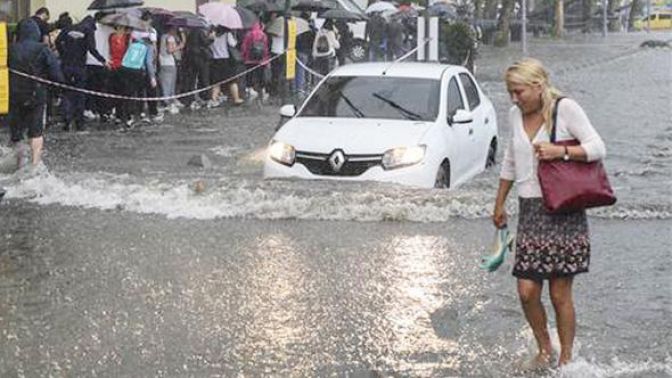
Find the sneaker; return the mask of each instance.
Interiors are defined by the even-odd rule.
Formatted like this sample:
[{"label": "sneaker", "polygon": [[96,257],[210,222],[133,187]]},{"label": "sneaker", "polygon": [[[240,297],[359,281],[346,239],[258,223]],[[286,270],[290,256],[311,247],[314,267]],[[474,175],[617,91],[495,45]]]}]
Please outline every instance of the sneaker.
[{"label": "sneaker", "polygon": [[214,108],[219,106],[220,104],[220,102],[216,100],[209,100],[206,105],[207,108]]},{"label": "sneaker", "polygon": [[96,113],[95,115],[91,110],[85,110],[83,114],[85,118],[86,118],[89,120],[95,120],[97,117]]},{"label": "sneaker", "polygon": [[125,122],[124,125],[125,128],[130,130],[131,129],[135,128],[134,127],[135,122],[133,118],[131,118]]},{"label": "sneaker", "polygon": [[182,108],[186,107],[185,106],[181,101],[177,100],[176,99],[173,103],[173,105],[174,105],[181,109]]},{"label": "sneaker", "polygon": [[172,105],[168,108],[168,112],[171,114],[176,115],[174,114],[179,114],[180,110],[180,108],[175,104],[170,104]]},{"label": "sneaker", "polygon": [[201,108],[201,105],[197,102],[195,101],[190,104],[190,109],[193,110],[197,110]]},{"label": "sneaker", "polygon": [[164,117],[163,113],[160,113],[152,117],[152,122],[159,123],[163,122],[164,118]]},{"label": "sneaker", "polygon": [[259,95],[254,89],[250,89],[248,95],[248,100],[251,101],[255,100]]}]

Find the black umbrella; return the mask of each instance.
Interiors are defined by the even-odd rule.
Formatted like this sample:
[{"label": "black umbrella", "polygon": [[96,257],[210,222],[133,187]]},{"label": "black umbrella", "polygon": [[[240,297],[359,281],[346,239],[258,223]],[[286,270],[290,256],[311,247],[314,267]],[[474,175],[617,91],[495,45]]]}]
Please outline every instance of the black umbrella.
[{"label": "black umbrella", "polygon": [[428,13],[432,16],[437,16],[444,19],[450,20],[454,20],[458,18],[456,8],[451,4],[442,2],[438,2],[431,5],[428,9]]},{"label": "black umbrella", "polygon": [[300,0],[297,4],[292,6],[291,9],[296,11],[319,12],[326,11],[331,9],[335,9],[338,7],[335,3],[331,1],[315,0],[314,1],[308,0]]},{"label": "black umbrella", "polygon": [[127,27],[138,30],[145,31],[150,30],[150,23],[140,19],[141,18],[137,17],[130,13],[112,13],[102,18],[100,21],[101,24],[116,26],[122,26]]},{"label": "black umbrella", "polygon": [[244,7],[238,5],[234,7],[238,12],[242,21],[243,27],[244,29],[248,29],[252,27],[252,25],[253,25],[259,21],[258,17],[250,10]]},{"label": "black umbrella", "polygon": [[284,8],[284,6],[277,3],[264,0],[247,1],[238,1],[238,5],[246,8],[252,11],[257,13],[278,12],[282,11]]},{"label": "black umbrella", "polygon": [[339,20],[355,22],[358,21],[363,21],[368,19],[366,16],[351,12],[344,9],[330,9],[320,14],[320,17],[327,19]]},{"label": "black umbrella", "polygon": [[167,26],[171,26],[187,28],[200,28],[204,29],[210,26],[208,22],[204,19],[193,15],[185,15],[183,16],[177,16],[169,20],[166,24]]},{"label": "black umbrella", "polygon": [[140,6],[144,4],[144,0],[94,0],[87,9],[90,10],[100,10],[116,8],[125,8],[129,7]]}]

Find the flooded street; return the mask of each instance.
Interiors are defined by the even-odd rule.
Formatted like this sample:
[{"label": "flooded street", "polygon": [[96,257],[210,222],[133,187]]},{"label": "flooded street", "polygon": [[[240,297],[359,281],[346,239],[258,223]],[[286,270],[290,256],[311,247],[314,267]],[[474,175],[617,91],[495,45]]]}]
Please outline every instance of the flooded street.
[{"label": "flooded street", "polygon": [[[489,219],[496,189],[499,165],[452,191],[413,189],[385,184],[288,181],[264,181],[261,177],[263,151],[278,121],[277,107],[208,110],[167,117],[163,124],[123,133],[100,126],[83,133],[50,132],[46,137],[48,174],[30,178],[1,173],[0,184],[8,192],[0,207],[0,377],[39,376],[462,376],[488,377],[523,376],[516,367],[536,350],[517,298],[510,257],[495,274],[478,269],[479,258],[487,253],[494,230]],[[575,361],[560,371],[550,371],[536,376],[581,377],[672,377],[672,205],[672,49],[638,49],[644,39],[672,40],[672,33],[571,37],[565,41],[535,40],[529,45],[530,54],[546,62],[555,85],[581,104],[607,145],[607,170],[619,201],[614,207],[589,212],[592,241],[591,273],[577,277],[574,293],[578,320]],[[517,58],[519,45],[500,50],[485,46],[477,62],[476,76],[498,111],[501,144],[509,139],[506,115],[510,104],[501,76],[505,67]],[[204,170],[186,164],[194,154],[206,154],[213,166]],[[197,179],[205,182],[203,194],[192,190]],[[1,129],[0,138],[6,146],[7,130]],[[515,214],[517,203],[509,200],[510,212]]]}]

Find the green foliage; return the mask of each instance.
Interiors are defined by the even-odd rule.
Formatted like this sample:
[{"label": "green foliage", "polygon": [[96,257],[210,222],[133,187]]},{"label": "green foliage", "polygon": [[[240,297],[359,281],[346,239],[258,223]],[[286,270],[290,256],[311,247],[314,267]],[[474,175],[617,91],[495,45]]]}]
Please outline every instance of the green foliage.
[{"label": "green foliage", "polygon": [[504,47],[508,45],[509,41],[509,32],[507,31],[498,31],[495,33],[494,42],[494,46],[499,47]]},{"label": "green foliage", "polygon": [[470,26],[463,22],[453,22],[455,23],[442,22],[440,28],[441,32],[440,39],[441,42],[440,49],[441,60],[451,64],[461,65],[469,58],[473,59],[475,52],[475,36]]}]

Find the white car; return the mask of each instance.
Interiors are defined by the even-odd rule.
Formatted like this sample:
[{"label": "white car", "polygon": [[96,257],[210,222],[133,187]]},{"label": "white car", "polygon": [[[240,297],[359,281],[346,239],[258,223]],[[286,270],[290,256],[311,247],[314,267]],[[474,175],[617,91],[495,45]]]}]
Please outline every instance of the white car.
[{"label": "white car", "polygon": [[264,178],[276,178],[328,179],[390,182],[419,187],[455,188],[494,163],[497,146],[497,120],[493,104],[484,94],[473,77],[464,67],[429,63],[388,63],[351,64],[339,67],[322,80],[297,112],[294,105],[285,105],[280,109],[281,116],[290,118],[276,133],[269,144],[264,166]]}]

